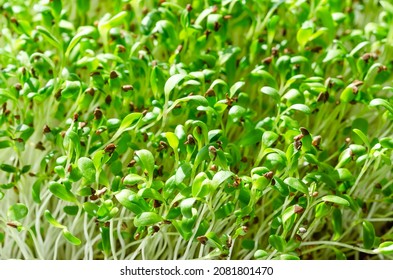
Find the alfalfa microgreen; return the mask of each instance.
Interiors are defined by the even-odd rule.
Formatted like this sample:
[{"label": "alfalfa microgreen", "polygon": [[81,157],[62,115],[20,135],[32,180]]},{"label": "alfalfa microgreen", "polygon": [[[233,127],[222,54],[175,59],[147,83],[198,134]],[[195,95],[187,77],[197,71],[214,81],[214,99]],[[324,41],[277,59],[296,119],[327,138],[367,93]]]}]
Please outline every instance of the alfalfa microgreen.
[{"label": "alfalfa microgreen", "polygon": [[121,0],[92,5],[89,1],[76,1],[76,5],[57,1],[1,3],[2,35],[0,39],[0,151],[0,208],[4,214],[0,219],[0,238],[1,258],[47,259],[293,259],[392,258],[392,169],[392,67],[391,60],[393,11],[388,1],[364,1],[360,3],[285,1],[204,1],[140,2]]}]

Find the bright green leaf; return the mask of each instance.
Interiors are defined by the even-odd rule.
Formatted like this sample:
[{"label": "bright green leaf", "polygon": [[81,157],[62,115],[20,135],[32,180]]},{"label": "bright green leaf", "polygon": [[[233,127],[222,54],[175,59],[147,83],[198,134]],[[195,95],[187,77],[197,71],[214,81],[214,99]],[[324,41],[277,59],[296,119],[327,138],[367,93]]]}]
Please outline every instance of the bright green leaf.
[{"label": "bright green leaf", "polygon": [[50,182],[49,185],[49,190],[57,197],[65,201],[76,203],[78,202],[74,194],[63,184],[62,184],[55,182]]},{"label": "bright green leaf", "polygon": [[135,217],[134,221],[134,225],[137,227],[140,227],[152,225],[162,221],[163,220],[161,216],[154,212],[143,212]]},{"label": "bright green leaf", "polygon": [[45,210],[44,215],[45,219],[52,225],[57,228],[61,228],[62,229],[66,227],[62,225],[52,216],[52,215],[49,210]]},{"label": "bright green leaf", "polygon": [[9,219],[15,221],[19,221],[26,217],[29,211],[28,210],[27,206],[21,203],[17,203],[8,208],[7,215]]},{"label": "bright green leaf", "polygon": [[350,203],[345,199],[341,197],[334,195],[324,195],[326,196],[322,197],[322,201],[329,202],[344,206],[350,206]]},{"label": "bright green leaf", "polygon": [[380,254],[389,255],[393,254],[393,241],[389,241],[381,243],[377,249],[374,249],[374,252]]},{"label": "bright green leaf", "polygon": [[268,240],[270,245],[275,249],[280,252],[284,252],[285,251],[286,243],[284,239],[281,236],[277,235],[270,235]]},{"label": "bright green leaf", "polygon": [[373,247],[376,235],[375,234],[375,230],[373,224],[370,222],[365,220],[362,224],[363,232],[363,242],[364,248],[369,249],[370,249]]},{"label": "bright green leaf", "polygon": [[77,246],[81,244],[81,240],[79,239],[69,232],[67,228],[63,228],[63,235],[66,239],[68,241],[73,245],[76,245]]},{"label": "bright green leaf", "polygon": [[78,167],[82,173],[82,175],[86,180],[87,183],[91,183],[95,182],[96,176],[96,169],[94,164],[92,160],[86,157],[82,157],[78,159]]}]

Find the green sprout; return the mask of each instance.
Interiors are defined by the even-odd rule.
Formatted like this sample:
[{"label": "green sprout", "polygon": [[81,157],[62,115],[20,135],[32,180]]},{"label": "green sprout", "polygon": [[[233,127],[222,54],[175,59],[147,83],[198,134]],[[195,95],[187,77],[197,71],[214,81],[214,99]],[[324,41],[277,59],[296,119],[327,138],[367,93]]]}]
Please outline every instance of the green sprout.
[{"label": "green sprout", "polygon": [[116,0],[112,1],[40,1],[0,1],[0,259],[98,259],[115,260],[158,259],[162,260],[209,259],[305,260],[312,259],[393,259],[393,54],[393,5],[388,1],[253,0],[159,1]]}]

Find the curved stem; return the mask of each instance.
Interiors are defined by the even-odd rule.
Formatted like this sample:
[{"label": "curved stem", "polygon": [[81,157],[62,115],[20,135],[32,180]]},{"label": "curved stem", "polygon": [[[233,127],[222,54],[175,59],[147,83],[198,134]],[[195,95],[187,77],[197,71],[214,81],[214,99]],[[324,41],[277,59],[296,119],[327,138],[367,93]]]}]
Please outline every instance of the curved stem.
[{"label": "curved stem", "polygon": [[373,252],[375,251],[365,249],[351,245],[339,242],[331,241],[311,241],[307,242],[302,242],[300,246],[316,246],[321,245],[336,246],[343,247],[361,252],[368,254],[371,254],[376,255],[377,253]]}]

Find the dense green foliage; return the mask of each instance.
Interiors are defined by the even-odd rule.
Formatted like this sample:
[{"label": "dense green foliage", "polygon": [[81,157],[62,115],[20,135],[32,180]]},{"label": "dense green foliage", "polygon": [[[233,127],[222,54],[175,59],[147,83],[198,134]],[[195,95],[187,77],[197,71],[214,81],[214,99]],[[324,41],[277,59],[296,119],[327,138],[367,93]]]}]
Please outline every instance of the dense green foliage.
[{"label": "dense green foliage", "polygon": [[393,178],[392,174],[393,146],[393,6],[390,1],[362,0],[286,0],[124,1],[0,0],[0,258],[45,259],[393,259]]}]

